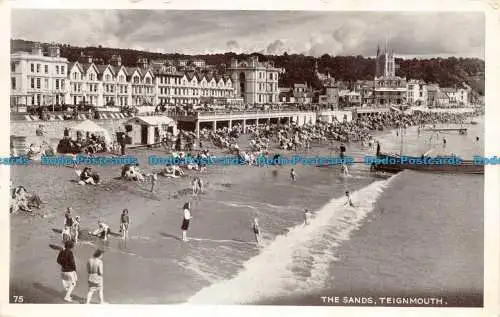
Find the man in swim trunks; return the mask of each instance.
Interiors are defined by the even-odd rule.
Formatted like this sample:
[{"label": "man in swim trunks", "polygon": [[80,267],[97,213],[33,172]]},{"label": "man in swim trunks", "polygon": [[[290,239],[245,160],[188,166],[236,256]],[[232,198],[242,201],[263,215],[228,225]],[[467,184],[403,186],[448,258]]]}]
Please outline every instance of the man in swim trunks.
[{"label": "man in swim trunks", "polygon": [[296,174],[294,169],[292,168],[290,171],[290,178],[292,182],[295,182],[296,180]]},{"label": "man in swim trunks", "polygon": [[93,257],[89,259],[87,263],[88,283],[89,289],[86,300],[86,304],[90,304],[90,302],[95,291],[98,291],[100,302],[100,304],[104,304],[103,287],[103,266],[102,257],[104,252],[101,250],[95,250]]}]

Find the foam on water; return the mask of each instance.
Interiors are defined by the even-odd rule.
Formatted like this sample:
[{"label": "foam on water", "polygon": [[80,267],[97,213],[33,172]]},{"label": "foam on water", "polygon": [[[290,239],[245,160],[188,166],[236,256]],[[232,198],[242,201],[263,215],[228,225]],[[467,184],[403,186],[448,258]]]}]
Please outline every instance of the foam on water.
[{"label": "foam on water", "polygon": [[213,284],[203,289],[189,299],[186,304],[242,304],[254,302],[261,299],[289,295],[293,292],[300,292],[307,293],[324,288],[329,283],[328,268],[332,263],[339,260],[336,251],[338,246],[344,241],[349,240],[351,234],[361,226],[364,218],[373,210],[375,202],[396,175],[386,180],[377,181],[351,194],[351,198],[356,208],[344,208],[345,197],[333,199],[323,207],[315,213],[308,226],[300,225],[294,227],[286,234],[277,237],[264,248],[261,253],[245,263],[243,268],[234,278]]}]

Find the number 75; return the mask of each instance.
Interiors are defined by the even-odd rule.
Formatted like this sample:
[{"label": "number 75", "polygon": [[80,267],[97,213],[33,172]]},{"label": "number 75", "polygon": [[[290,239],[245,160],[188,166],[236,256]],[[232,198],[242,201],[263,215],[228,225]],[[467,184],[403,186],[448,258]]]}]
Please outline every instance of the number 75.
[{"label": "number 75", "polygon": [[24,301],[24,297],[22,296],[13,296],[13,299],[14,303],[23,303]]}]

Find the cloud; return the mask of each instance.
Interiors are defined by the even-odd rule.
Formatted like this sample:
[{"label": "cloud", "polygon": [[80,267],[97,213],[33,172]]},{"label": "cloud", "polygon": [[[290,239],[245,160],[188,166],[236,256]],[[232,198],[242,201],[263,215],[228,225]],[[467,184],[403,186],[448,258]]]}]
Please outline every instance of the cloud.
[{"label": "cloud", "polygon": [[238,52],[240,48],[239,43],[235,40],[230,40],[226,42],[227,49],[231,52]]},{"label": "cloud", "polygon": [[286,51],[285,44],[280,40],[275,40],[275,41],[269,44],[266,51],[268,55],[281,55]]},{"label": "cloud", "polygon": [[81,46],[93,46],[98,45],[121,48],[141,47],[153,51],[160,47],[167,52],[177,52],[189,54],[201,53],[207,50],[214,52],[264,52],[268,54],[301,53],[319,56],[324,54],[337,55],[355,55],[374,56],[378,44],[384,47],[386,35],[390,46],[398,55],[437,55],[441,54],[484,57],[484,14],[477,12],[443,12],[437,13],[389,12],[307,12],[275,11],[271,12],[251,11],[183,11],[139,10],[23,10],[15,9],[12,15],[12,37],[49,42],[53,41]]}]

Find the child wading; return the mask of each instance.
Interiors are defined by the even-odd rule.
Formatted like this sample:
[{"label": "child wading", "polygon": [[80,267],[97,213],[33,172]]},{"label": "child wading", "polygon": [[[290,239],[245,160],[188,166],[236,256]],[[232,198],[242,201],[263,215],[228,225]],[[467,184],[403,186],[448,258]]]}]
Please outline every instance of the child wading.
[{"label": "child wading", "polygon": [[190,211],[190,203],[188,202],[183,205],[184,215],[181,227],[182,233],[182,240],[185,242],[189,241],[188,237],[187,236],[187,232],[189,227],[190,221],[192,218]]},{"label": "child wading", "polygon": [[124,239],[129,238],[128,234],[128,230],[130,222],[128,213],[128,209],[124,209],[122,212],[120,222],[120,230],[122,234],[122,239]]},{"label": "child wading", "polygon": [[312,214],[307,207],[304,212],[304,225],[309,225]]},{"label": "child wading", "polygon": [[294,169],[292,168],[290,171],[290,178],[292,182],[295,182],[296,180],[296,174]]},{"label": "child wading", "polygon": [[351,199],[349,191],[347,191],[345,192],[346,196],[346,202],[344,203],[344,207],[348,205],[353,208],[356,208],[353,203]]}]

